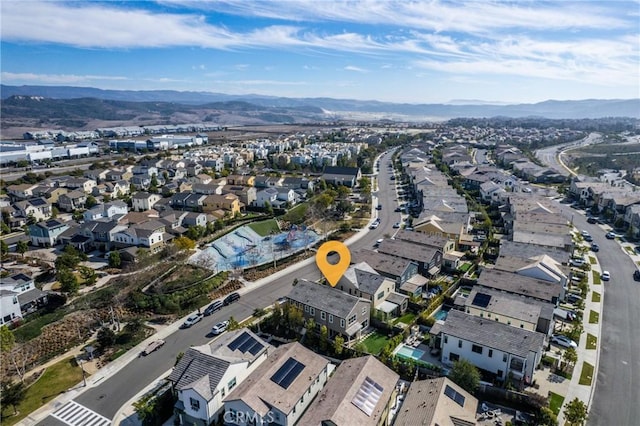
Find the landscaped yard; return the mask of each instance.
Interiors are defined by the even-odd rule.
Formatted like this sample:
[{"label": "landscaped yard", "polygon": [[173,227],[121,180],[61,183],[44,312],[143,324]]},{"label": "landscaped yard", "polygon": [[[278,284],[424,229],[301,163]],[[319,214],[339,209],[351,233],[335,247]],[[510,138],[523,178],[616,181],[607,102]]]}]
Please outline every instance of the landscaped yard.
[{"label": "landscaped yard", "polygon": [[556,415],[559,414],[561,408],[565,398],[562,396],[558,394],[551,392],[549,392],[549,407]]},{"label": "landscaped yard", "polygon": [[599,321],[599,313],[593,310],[590,310],[589,317],[589,323],[593,324],[597,324]]},{"label": "landscaped yard", "polygon": [[258,234],[263,237],[276,233],[281,233],[280,229],[275,219],[271,219],[258,222],[254,222],[247,225],[249,227],[253,230]]},{"label": "landscaped yard", "polygon": [[395,321],[396,325],[398,323],[411,324],[416,317],[416,315],[410,312],[406,312],[406,313]]},{"label": "landscaped yard", "polygon": [[593,335],[588,333],[587,336],[586,345],[586,349],[596,349],[597,347],[597,337]]},{"label": "landscaped yard", "polygon": [[584,362],[580,376],[579,384],[581,385],[585,385],[590,386],[592,382],[594,371],[594,366],[586,362]]},{"label": "landscaped yard", "polygon": [[596,271],[592,271],[593,277],[593,284],[595,285],[599,285],[601,284],[600,273]]},{"label": "landscaped yard", "polygon": [[601,301],[601,297],[600,293],[596,292],[593,292],[592,295],[592,302],[599,303]]},{"label": "landscaped yard", "polygon": [[469,270],[472,265],[472,264],[468,262],[463,264],[457,269],[460,271],[465,273]]},{"label": "landscaped yard", "polygon": [[597,262],[596,258],[593,256],[589,256],[589,260],[592,265],[595,265]]},{"label": "landscaped yard", "polygon": [[[43,375],[32,385],[26,391],[25,398],[18,407],[19,415],[12,417],[3,417],[2,424],[9,426],[15,424],[60,394],[73,386],[82,383],[82,371],[73,358],[68,358],[57,363],[47,368]],[[8,416],[13,413],[13,409],[9,407],[3,407],[3,414]]]},{"label": "landscaped yard", "polygon": [[376,355],[380,353],[382,349],[388,342],[388,338],[380,333],[375,332],[367,338],[363,342],[367,349],[367,352],[373,355]]}]

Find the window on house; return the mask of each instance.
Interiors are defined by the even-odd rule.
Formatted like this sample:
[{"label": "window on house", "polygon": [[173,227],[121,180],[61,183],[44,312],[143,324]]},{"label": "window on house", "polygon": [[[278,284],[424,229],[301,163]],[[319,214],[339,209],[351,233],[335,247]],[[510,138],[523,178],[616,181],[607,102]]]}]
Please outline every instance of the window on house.
[{"label": "window on house", "polygon": [[444,342],[445,344],[448,343],[448,336],[444,336]]},{"label": "window on house", "polygon": [[200,401],[196,399],[192,398],[190,398],[190,405],[192,410],[197,411],[199,410],[200,406]]},{"label": "window on house", "polygon": [[482,354],[483,350],[482,346],[477,345],[473,344],[472,347],[472,352],[480,354]]},{"label": "window on house", "polygon": [[491,349],[489,349],[488,353],[488,357],[489,357],[491,358],[493,354],[493,350]]},{"label": "window on house", "polygon": [[227,386],[230,392],[234,387],[235,387],[237,382],[235,377],[229,381]]},{"label": "window on house", "polygon": [[224,386],[221,390],[221,398],[224,398],[226,394],[226,392]]},{"label": "window on house", "polygon": [[310,315],[315,315],[315,308],[311,307],[310,306],[309,311]]},{"label": "window on house", "polygon": [[343,329],[345,326],[345,321],[346,320],[342,319],[340,321],[340,325]]},{"label": "window on house", "polygon": [[333,323],[333,320],[334,318],[332,314],[329,314],[329,323]]},{"label": "window on house", "polygon": [[379,300],[383,298],[384,296],[384,291],[381,291],[383,292],[378,293],[376,297]]},{"label": "window on house", "polygon": [[348,320],[348,324],[350,325],[354,323],[356,321],[357,317],[358,316],[355,315],[351,316]]},{"label": "window on house", "polygon": [[326,312],[322,311],[321,312],[321,318],[322,320],[326,320]]},{"label": "window on house", "polygon": [[458,340],[458,347],[461,348],[462,348],[462,340]]},{"label": "window on house", "polygon": [[367,308],[365,307],[363,307],[361,313],[363,314],[361,315],[366,315],[367,311]]},{"label": "window on house", "polygon": [[503,354],[503,362],[505,362],[506,364],[507,360],[507,354]]},{"label": "window on house", "polygon": [[307,305],[305,305],[304,310],[305,312],[309,312],[309,306]]}]

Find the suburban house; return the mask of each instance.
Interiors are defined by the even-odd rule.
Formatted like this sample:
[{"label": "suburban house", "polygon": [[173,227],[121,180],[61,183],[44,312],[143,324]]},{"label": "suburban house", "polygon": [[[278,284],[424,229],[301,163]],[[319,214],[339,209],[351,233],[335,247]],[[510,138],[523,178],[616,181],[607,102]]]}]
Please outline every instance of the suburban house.
[{"label": "suburban house", "polygon": [[17,215],[22,217],[27,218],[31,217],[37,221],[48,219],[51,215],[52,212],[50,203],[43,198],[39,197],[40,198],[33,198],[28,200],[18,201],[14,205],[17,210]]},{"label": "suburban house", "polygon": [[175,405],[175,413],[180,425],[190,425],[207,426],[220,420],[220,416],[224,411],[224,399],[229,393],[267,359],[268,353],[274,349],[248,329],[244,328],[226,333],[216,340],[204,345],[190,347],[174,368],[168,378],[178,399]]},{"label": "suburban house", "polygon": [[430,234],[419,232],[409,231],[400,229],[393,237],[397,240],[407,241],[417,245],[436,248],[444,254],[455,250],[456,241],[453,239],[447,238],[440,235]]},{"label": "suburban house", "polygon": [[465,232],[471,228],[470,221],[470,215],[467,213],[450,213],[444,214],[440,213],[436,214],[432,212],[427,212],[427,214],[421,216],[412,223],[415,230],[423,233],[442,236],[449,239],[459,240],[462,233]]},{"label": "suburban house", "polygon": [[436,323],[429,332],[436,337],[441,351],[441,361],[448,366],[460,359],[465,359],[480,369],[486,376],[493,377],[504,382],[511,374],[514,379],[530,383],[535,369],[541,361],[545,343],[545,335],[540,333],[511,326],[495,320],[472,315],[452,309],[448,314],[444,324]]},{"label": "suburban house", "polygon": [[[128,229],[127,226],[116,223],[118,222],[101,219],[103,220],[89,221],[81,224],[77,231],[76,235],[83,236],[89,238],[92,247],[107,250],[111,249],[113,244],[115,241],[115,235]],[[71,241],[68,242],[75,246]]]},{"label": "suburban house", "polygon": [[405,240],[391,239],[384,239],[380,244],[377,252],[402,258],[413,262],[418,265],[418,273],[427,276],[435,277],[440,272],[443,259],[443,252],[434,247],[423,245],[419,245]]},{"label": "suburban house", "polygon": [[318,395],[299,421],[300,425],[316,426],[333,425],[368,426],[385,426],[390,425],[389,414],[391,407],[395,405],[399,375],[372,356],[368,355],[363,357],[349,359],[342,362],[336,369],[324,388]]},{"label": "suburban house", "polygon": [[255,187],[235,185],[224,185],[223,188],[223,194],[230,193],[238,196],[240,202],[247,206],[253,205],[257,197],[257,191]]},{"label": "suburban house", "polygon": [[378,315],[386,319],[389,316],[401,316],[406,310],[408,306],[408,297],[395,292],[395,283],[394,281],[379,274],[370,266],[365,261],[351,266],[350,266],[335,286],[342,291],[363,298],[368,299],[371,303],[374,310],[378,311]]},{"label": "suburban house", "polygon": [[527,259],[506,255],[498,257],[495,264],[495,269],[514,273],[528,277],[556,283],[564,289],[568,284],[568,277],[571,273],[569,266],[564,265],[545,254],[541,254]]},{"label": "suburban house", "polygon": [[16,184],[7,186],[7,192],[13,200],[22,200],[30,198],[34,196],[33,190],[39,185],[36,184]]},{"label": "suburban house", "polygon": [[280,346],[270,353],[265,361],[260,364],[255,370],[231,391],[224,401],[225,412],[224,417],[225,424],[243,425],[267,424],[271,423],[286,426],[290,426],[296,424],[317,395],[326,384],[335,366],[321,356],[296,342]]},{"label": "suburban house", "polygon": [[0,325],[7,324],[19,319],[45,305],[46,305],[49,296],[35,286],[33,278],[23,273],[18,273],[7,277],[0,278]]},{"label": "suburban house", "polygon": [[156,252],[163,248],[165,243],[165,224],[162,223],[156,220],[151,220],[147,222],[131,226],[125,230],[119,232],[114,235],[113,241],[117,247],[138,246],[147,248],[154,252]]},{"label": "suburban house", "polygon": [[128,212],[128,208],[127,204],[119,200],[106,203],[97,205],[88,210],[83,213],[83,217],[85,221],[96,220],[102,218],[112,218],[118,215],[126,215]]},{"label": "suburban house", "polygon": [[[241,208],[245,207],[239,200],[238,196],[234,194],[228,193],[223,195],[218,195],[214,194],[207,196],[203,202],[202,210],[207,213],[221,212],[222,216],[228,215],[232,217],[241,212]],[[219,214],[215,215],[219,217]]]},{"label": "suburban house", "polygon": [[240,186],[251,186],[251,187],[255,186],[255,181],[256,177],[248,175],[230,175],[226,178],[229,185]]},{"label": "suburban house", "polygon": [[510,293],[529,297],[556,305],[564,293],[563,287],[559,284],[513,273],[489,268],[483,268],[477,281],[477,285]]},{"label": "suburban house", "polygon": [[141,192],[137,192],[131,197],[133,210],[138,212],[152,209],[153,207],[162,197],[161,195],[153,193]]},{"label": "suburban house", "polygon": [[524,329],[550,335],[553,330],[554,321],[553,316],[555,305],[526,297],[479,286],[474,286],[467,298],[456,298],[455,305],[468,314],[493,320]]},{"label": "suburban house", "polygon": [[343,167],[325,166],[321,179],[328,183],[335,185],[343,185],[351,188],[355,187],[362,176],[360,168],[356,167]]},{"label": "suburban house", "polygon": [[411,383],[400,409],[394,421],[394,425],[399,426],[429,425],[452,426],[470,426],[477,425],[476,416],[478,404],[478,400],[451,380],[445,377],[435,379],[415,381]]},{"label": "suburban house", "polygon": [[58,239],[61,234],[69,228],[67,224],[57,219],[50,219],[50,220],[38,222],[29,226],[29,237],[30,235],[32,245],[39,247],[50,247],[54,246],[58,243]]},{"label": "suburban house", "polygon": [[75,210],[84,208],[87,196],[83,191],[73,190],[59,196],[57,203],[59,209],[66,212],[72,212]]},{"label": "suburban house", "polygon": [[365,249],[360,249],[352,252],[352,263],[356,263],[365,262],[370,265],[373,269],[381,275],[394,281],[396,286],[400,286],[418,272],[418,267],[416,263],[402,258]]},{"label": "suburban house", "polygon": [[368,327],[370,318],[371,302],[367,300],[328,286],[302,279],[293,288],[287,297],[289,303],[300,310],[305,320],[313,318],[318,328],[325,325],[328,330],[330,339],[339,334],[349,341],[360,338],[362,331]]}]

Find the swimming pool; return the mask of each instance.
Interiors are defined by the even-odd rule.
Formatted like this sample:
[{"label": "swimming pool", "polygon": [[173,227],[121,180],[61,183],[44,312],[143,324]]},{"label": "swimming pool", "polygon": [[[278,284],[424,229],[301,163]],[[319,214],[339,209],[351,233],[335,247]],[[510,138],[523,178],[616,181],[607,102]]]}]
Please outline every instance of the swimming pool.
[{"label": "swimming pool", "polygon": [[408,358],[416,360],[420,360],[425,353],[425,351],[415,348],[402,344],[398,350],[396,351],[396,355],[401,357]]},{"label": "swimming pool", "polygon": [[448,314],[449,308],[442,307],[439,311],[434,314],[434,318],[437,320],[442,320],[442,321],[446,320]]}]

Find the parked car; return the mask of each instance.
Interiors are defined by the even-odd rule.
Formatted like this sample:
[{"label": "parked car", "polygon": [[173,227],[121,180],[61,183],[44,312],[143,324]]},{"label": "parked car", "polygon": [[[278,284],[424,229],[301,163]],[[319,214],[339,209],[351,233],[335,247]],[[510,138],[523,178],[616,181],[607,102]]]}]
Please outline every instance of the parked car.
[{"label": "parked car", "polygon": [[209,305],[205,310],[204,313],[205,316],[208,316],[212,314],[216,311],[220,309],[224,306],[223,302],[218,300]]},{"label": "parked car", "polygon": [[588,235],[584,237],[584,240],[588,242],[592,242],[593,240],[593,238],[589,235]]},{"label": "parked car", "polygon": [[600,251],[599,250],[599,245],[595,243],[592,243],[590,249],[591,247],[591,251],[596,252]]},{"label": "parked car", "polygon": [[594,217],[588,217],[587,220],[587,222],[591,224],[595,224],[597,223],[597,219]]},{"label": "parked car", "polygon": [[583,237],[590,235],[588,231],[584,230],[583,231],[582,229],[581,234]]},{"label": "parked car", "polygon": [[384,240],[385,239],[378,239],[374,244],[374,248],[378,248],[380,245]]},{"label": "parked car", "polygon": [[572,293],[570,293],[566,295],[566,299],[568,303],[574,304],[579,302],[583,300],[584,299],[580,296]]},{"label": "parked car", "polygon": [[226,306],[240,299],[240,294],[236,292],[234,292],[225,297],[223,304]]},{"label": "parked car", "polygon": [[369,229],[374,230],[372,229],[377,229],[378,225],[379,227],[379,222],[376,221],[372,223],[369,227]]},{"label": "parked car", "polygon": [[570,265],[576,267],[580,267],[585,263],[583,258],[571,258],[570,261]]},{"label": "parked car", "polygon": [[191,327],[195,324],[202,320],[202,315],[197,313],[195,313],[188,317],[182,325],[181,328],[185,329]]},{"label": "parked car", "polygon": [[380,204],[379,203],[376,207],[377,210],[382,210],[382,205]]},{"label": "parked car", "polygon": [[402,208],[401,210],[401,207],[398,207],[394,209],[394,212],[401,212]]},{"label": "parked car", "polygon": [[609,232],[604,236],[608,239],[615,239],[617,235],[615,232],[609,231],[611,232]]},{"label": "parked car", "polygon": [[393,228],[397,229],[400,228],[400,224],[401,223],[397,222],[395,224],[394,222]]},{"label": "parked car", "polygon": [[601,276],[601,280],[604,281],[609,281],[610,279],[610,275],[609,271],[606,271],[606,270],[602,272]]},{"label": "parked car", "polygon": [[635,270],[637,271],[634,271],[633,277],[635,281],[640,281],[640,270]]},{"label": "parked car", "polygon": [[551,339],[551,343],[554,343],[560,346],[567,348],[577,348],[577,344],[574,341],[563,335],[553,335]]},{"label": "parked car", "polygon": [[165,341],[163,340],[155,340],[148,344],[148,346],[143,350],[141,354],[142,356],[146,356],[162,347],[165,343]]},{"label": "parked car", "polygon": [[229,321],[224,321],[217,323],[212,329],[212,333],[216,335],[217,335],[221,334],[227,330],[229,323]]}]

